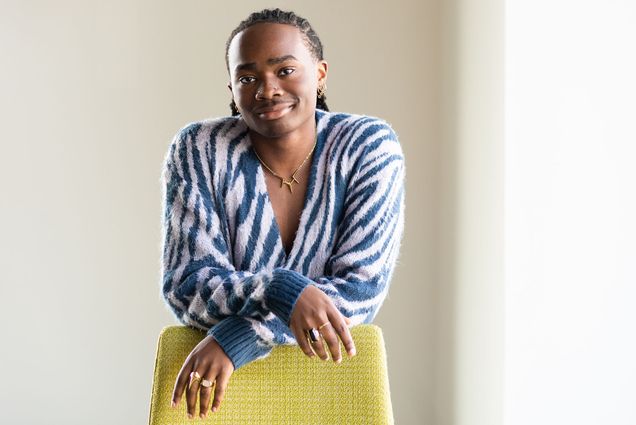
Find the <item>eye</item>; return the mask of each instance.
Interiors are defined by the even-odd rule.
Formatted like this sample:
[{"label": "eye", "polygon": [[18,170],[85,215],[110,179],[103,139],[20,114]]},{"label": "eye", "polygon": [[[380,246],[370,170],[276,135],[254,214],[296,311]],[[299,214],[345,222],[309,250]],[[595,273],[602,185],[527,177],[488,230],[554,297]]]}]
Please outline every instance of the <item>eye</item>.
[{"label": "eye", "polygon": [[248,84],[254,81],[256,79],[252,76],[241,76],[243,77],[239,77],[238,81],[243,84]]},{"label": "eye", "polygon": [[287,67],[282,69],[281,68],[280,74],[284,76],[292,74],[294,71],[295,73],[295,69],[291,67]]}]

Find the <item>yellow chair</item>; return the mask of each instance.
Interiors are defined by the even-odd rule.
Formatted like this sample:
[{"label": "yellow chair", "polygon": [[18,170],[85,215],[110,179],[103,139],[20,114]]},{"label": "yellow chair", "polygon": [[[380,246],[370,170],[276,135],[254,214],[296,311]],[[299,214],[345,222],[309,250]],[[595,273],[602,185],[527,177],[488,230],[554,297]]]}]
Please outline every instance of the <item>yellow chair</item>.
[{"label": "yellow chair", "polygon": [[187,417],[185,392],[179,405],[175,410],[169,406],[176,377],[185,359],[191,351],[206,335],[202,331],[184,326],[166,326],[159,336],[155,365],[150,411],[150,425],[178,425],[192,423],[244,425],[274,425],[279,424],[310,425],[394,424],[393,418],[384,342],[381,329],[377,325],[363,324],[351,328],[351,333],[356,345],[357,355],[349,359],[341,344],[343,359],[341,364],[308,357],[296,346],[276,346],[269,357],[245,365],[232,373],[220,410],[216,412],[209,412],[207,418],[200,418],[197,404],[196,416],[191,421]]}]

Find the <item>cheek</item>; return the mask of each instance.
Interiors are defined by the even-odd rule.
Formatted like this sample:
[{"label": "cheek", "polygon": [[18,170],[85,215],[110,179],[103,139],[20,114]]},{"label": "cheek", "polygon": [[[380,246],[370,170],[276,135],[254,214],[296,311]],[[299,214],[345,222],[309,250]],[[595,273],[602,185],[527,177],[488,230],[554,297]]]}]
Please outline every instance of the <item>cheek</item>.
[{"label": "cheek", "polygon": [[296,93],[301,94],[305,99],[305,100],[309,101],[316,96],[317,88],[316,84],[309,78],[305,78],[301,81],[298,81],[298,84],[296,86]]},{"label": "cheek", "polygon": [[232,94],[234,97],[234,101],[237,103],[244,103],[249,97],[247,93],[247,90],[243,89],[239,89],[241,90],[235,90]]},{"label": "cheek", "polygon": [[244,104],[249,102],[253,100],[254,96],[253,91],[248,88],[243,87],[243,88],[235,90],[233,93],[234,98],[236,103],[240,105],[240,104]]}]

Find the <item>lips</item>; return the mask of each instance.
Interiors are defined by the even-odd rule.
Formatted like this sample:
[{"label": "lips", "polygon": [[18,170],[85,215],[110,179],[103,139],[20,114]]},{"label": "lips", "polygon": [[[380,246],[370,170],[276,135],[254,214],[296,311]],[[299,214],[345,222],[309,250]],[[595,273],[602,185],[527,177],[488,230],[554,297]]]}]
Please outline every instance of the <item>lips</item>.
[{"label": "lips", "polygon": [[255,109],[254,112],[262,119],[266,120],[270,120],[277,119],[287,114],[295,105],[294,103],[288,102],[275,103],[277,104],[263,106]]}]

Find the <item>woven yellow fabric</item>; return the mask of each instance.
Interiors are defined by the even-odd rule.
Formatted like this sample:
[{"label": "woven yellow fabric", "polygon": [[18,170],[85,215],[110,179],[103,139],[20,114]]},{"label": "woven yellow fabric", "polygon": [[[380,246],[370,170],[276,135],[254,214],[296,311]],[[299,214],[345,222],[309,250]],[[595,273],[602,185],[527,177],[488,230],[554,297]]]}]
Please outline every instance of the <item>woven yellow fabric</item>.
[{"label": "woven yellow fabric", "polygon": [[205,337],[205,333],[193,328],[182,326],[169,326],[164,328],[159,337],[155,366],[150,411],[150,425],[177,425],[193,423],[242,425],[272,425],[281,424],[308,425],[393,424],[393,419],[384,342],[381,329],[377,325],[363,324],[351,328],[351,333],[356,345],[357,355],[350,359],[341,345],[343,360],[341,364],[308,357],[296,346],[277,346],[267,358],[255,361],[236,370],[231,377],[219,412],[209,412],[207,418],[198,418],[198,400],[195,418],[191,420],[187,418],[185,393],[178,408],[172,409],[170,403],[176,377],[187,355]]}]

